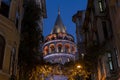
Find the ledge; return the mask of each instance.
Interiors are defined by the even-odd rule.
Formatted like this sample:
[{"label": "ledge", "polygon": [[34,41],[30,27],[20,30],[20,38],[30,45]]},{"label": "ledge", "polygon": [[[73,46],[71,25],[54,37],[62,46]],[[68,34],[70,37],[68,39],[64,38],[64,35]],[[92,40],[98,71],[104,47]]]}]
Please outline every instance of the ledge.
[{"label": "ledge", "polygon": [[0,71],[0,75],[7,76],[5,77],[10,77],[10,74],[8,74],[4,72],[1,70]]},{"label": "ledge", "polygon": [[6,28],[10,30],[11,31],[17,32],[16,26],[14,22],[9,19],[5,17],[0,14],[0,24],[4,25],[5,27]]}]

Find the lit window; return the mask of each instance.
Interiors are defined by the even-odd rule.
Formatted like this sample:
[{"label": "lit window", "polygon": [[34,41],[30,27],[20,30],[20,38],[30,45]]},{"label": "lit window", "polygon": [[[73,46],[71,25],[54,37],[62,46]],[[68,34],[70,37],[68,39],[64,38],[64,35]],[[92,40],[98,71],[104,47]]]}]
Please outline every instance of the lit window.
[{"label": "lit window", "polygon": [[54,53],[55,52],[55,48],[54,44],[52,44],[50,45],[51,53]]},{"label": "lit window", "polygon": [[104,11],[103,4],[102,0],[99,0],[98,4],[99,2],[99,6],[100,12],[103,12]]},{"label": "lit window", "polygon": [[70,53],[70,46],[71,45],[67,44],[65,46],[65,51],[66,53]]},{"label": "lit window", "polygon": [[112,57],[111,53],[108,53],[108,61],[110,70],[113,70],[113,66]]},{"label": "lit window", "polygon": [[48,54],[49,51],[48,46],[45,46],[44,51],[44,56]]}]

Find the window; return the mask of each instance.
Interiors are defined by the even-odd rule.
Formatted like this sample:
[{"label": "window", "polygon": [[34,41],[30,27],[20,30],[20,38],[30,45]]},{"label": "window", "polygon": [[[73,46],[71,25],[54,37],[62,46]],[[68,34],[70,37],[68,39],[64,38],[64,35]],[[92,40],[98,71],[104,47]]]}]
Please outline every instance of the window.
[{"label": "window", "polygon": [[44,49],[44,56],[46,56],[49,52],[48,46],[45,46]]},{"label": "window", "polygon": [[111,53],[108,53],[108,62],[110,70],[111,71],[113,71],[113,66],[112,57]]},{"label": "window", "polygon": [[53,45],[51,48],[51,53],[54,53],[55,51],[55,47]]},{"label": "window", "polygon": [[72,53],[75,53],[75,48],[76,47],[72,46]]},{"label": "window", "polygon": [[102,0],[100,0],[98,1],[100,12],[103,12],[104,10],[104,5]]},{"label": "window", "polygon": [[66,53],[70,53],[70,46],[67,42],[67,44],[65,44],[65,51]]},{"label": "window", "polygon": [[6,17],[10,16],[9,15],[9,11],[11,0],[2,0],[1,3],[0,14],[4,15]]},{"label": "window", "polygon": [[57,51],[58,53],[63,52],[63,45],[60,43],[58,43],[57,46]]},{"label": "window", "polygon": [[4,53],[5,45],[5,41],[3,37],[1,35],[0,38],[0,70],[1,70],[3,65]]},{"label": "window", "polygon": [[105,21],[103,21],[102,24],[104,36],[105,40],[106,39],[108,38],[108,34],[107,25]]},{"label": "window", "polygon": [[62,52],[62,47],[60,46],[58,46],[58,52]]},{"label": "window", "polygon": [[68,53],[69,53],[69,46],[65,46],[65,52]]}]

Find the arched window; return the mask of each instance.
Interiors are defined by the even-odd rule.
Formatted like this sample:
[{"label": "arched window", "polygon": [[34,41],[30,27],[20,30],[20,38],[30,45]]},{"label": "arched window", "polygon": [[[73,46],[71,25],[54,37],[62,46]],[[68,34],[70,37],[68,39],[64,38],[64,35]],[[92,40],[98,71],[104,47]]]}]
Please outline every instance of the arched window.
[{"label": "arched window", "polygon": [[45,46],[44,49],[44,56],[48,54],[49,51],[48,46]]},{"label": "arched window", "polygon": [[72,46],[72,50],[71,48],[73,54],[75,54],[75,46]]},{"label": "arched window", "polygon": [[58,52],[61,52],[62,48],[61,46],[58,46]]},{"label": "arched window", "polygon": [[50,46],[50,52],[53,53],[55,52],[55,46],[56,45],[52,44]]},{"label": "arched window", "polygon": [[70,53],[70,45],[69,44],[65,44],[65,51],[66,53]]},{"label": "arched window", "polygon": [[57,52],[63,52],[62,45],[63,44],[59,44],[57,45],[58,49]]},{"label": "arched window", "polygon": [[2,68],[4,56],[5,43],[5,41],[3,37],[1,35],[0,38],[0,71]]}]

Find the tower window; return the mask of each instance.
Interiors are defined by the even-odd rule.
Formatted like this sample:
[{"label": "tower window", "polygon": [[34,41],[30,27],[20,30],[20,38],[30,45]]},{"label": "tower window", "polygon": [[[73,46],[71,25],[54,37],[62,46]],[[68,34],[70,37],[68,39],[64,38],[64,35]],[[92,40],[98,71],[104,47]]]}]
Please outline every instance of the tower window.
[{"label": "tower window", "polygon": [[113,64],[112,57],[111,53],[108,53],[108,60],[110,71],[114,70],[113,69]]},{"label": "tower window", "polygon": [[44,56],[48,54],[49,52],[48,46],[45,46],[44,49]]},{"label": "tower window", "polygon": [[66,53],[70,53],[70,46],[71,45],[67,44],[65,46],[65,51]]},{"label": "tower window", "polygon": [[51,53],[54,53],[55,52],[55,48],[54,44],[52,44],[50,45]]},{"label": "tower window", "polygon": [[58,43],[57,46],[57,52],[63,52],[63,45],[60,43]]},{"label": "tower window", "polygon": [[0,71],[2,68],[3,64],[4,54],[5,42],[4,38],[1,36],[0,37]]},{"label": "tower window", "polygon": [[100,0],[98,1],[100,12],[103,12],[104,10],[104,4],[102,0]]},{"label": "tower window", "polygon": [[58,46],[58,52],[62,52],[62,47],[60,46]]}]

